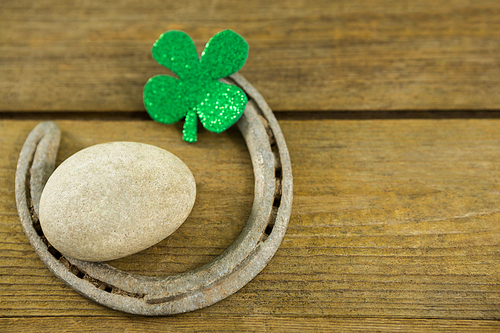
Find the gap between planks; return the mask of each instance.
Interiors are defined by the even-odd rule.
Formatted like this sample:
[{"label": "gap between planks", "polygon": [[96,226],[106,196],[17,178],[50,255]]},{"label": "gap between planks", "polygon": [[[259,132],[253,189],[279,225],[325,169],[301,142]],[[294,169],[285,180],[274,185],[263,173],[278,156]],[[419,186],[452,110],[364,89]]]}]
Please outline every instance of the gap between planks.
[{"label": "gap between planks", "polygon": [[[435,111],[431,110],[424,111],[420,110],[402,110],[392,111],[374,110],[368,111],[364,110],[352,111],[275,111],[275,115],[278,120],[386,120],[409,119],[500,119],[500,110],[439,110]],[[96,111],[96,112],[77,111],[35,112],[25,112],[11,111],[9,112],[0,112],[0,120],[7,120],[90,120],[113,121],[149,121],[151,119],[145,111],[121,112]]]}]

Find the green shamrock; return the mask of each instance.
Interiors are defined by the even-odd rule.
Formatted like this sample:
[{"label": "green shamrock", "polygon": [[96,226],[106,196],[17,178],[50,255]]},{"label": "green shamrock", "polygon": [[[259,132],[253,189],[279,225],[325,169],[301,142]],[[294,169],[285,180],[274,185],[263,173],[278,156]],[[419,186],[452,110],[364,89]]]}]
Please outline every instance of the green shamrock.
[{"label": "green shamrock", "polygon": [[219,134],[234,124],[242,115],[248,100],[244,92],[238,87],[220,82],[219,79],[226,77],[238,71],[245,63],[248,53],[248,44],[241,36],[230,30],[225,30],[216,34],[206,45],[199,59],[193,40],[183,31],[169,31],[161,35],[154,44],[152,50],[153,57],[157,62],[173,71],[179,78],[161,75],[150,78],[144,88],[144,103],[147,111],[153,120],[168,124],[174,123],[185,117],[185,122],[183,128],[183,140],[196,143],[198,116],[205,129]]}]

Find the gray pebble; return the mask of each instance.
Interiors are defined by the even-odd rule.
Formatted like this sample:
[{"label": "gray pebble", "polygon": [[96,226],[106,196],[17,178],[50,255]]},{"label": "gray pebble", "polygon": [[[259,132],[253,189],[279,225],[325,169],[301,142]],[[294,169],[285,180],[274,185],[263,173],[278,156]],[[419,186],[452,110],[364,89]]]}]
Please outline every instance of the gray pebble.
[{"label": "gray pebble", "polygon": [[40,201],[39,216],[42,229],[49,242],[63,254],[77,259],[91,261],[104,261],[116,259],[141,251],[161,241],[175,231],[185,220],[193,207],[196,195],[196,187],[194,178],[188,167],[176,156],[160,148],[145,144],[129,142],[113,142],[93,146],[78,152],[66,160],[54,171],[44,188]]}]

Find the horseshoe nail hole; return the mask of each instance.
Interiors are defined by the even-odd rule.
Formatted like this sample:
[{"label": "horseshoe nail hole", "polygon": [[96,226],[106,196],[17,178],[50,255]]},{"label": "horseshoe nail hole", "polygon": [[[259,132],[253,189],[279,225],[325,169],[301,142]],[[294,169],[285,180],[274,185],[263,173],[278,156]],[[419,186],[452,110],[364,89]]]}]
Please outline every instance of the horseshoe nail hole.
[{"label": "horseshoe nail hole", "polygon": [[62,256],[62,254],[52,246],[50,244],[48,247],[48,252],[57,259],[59,260]]},{"label": "horseshoe nail hole", "polygon": [[38,220],[35,220],[33,223],[33,227],[38,235],[41,236],[43,236],[44,235],[42,230],[41,227],[41,226]]},{"label": "horseshoe nail hole", "polygon": [[273,137],[275,136],[273,136],[269,138],[270,142],[271,149],[273,150],[277,148],[277,143],[275,138]]},{"label": "horseshoe nail hole", "polygon": [[268,237],[271,234],[273,229],[274,225],[268,225],[269,226],[266,226],[265,233]]},{"label": "horseshoe nail hole", "polygon": [[38,217],[35,212],[33,207],[33,203],[31,199],[30,200],[30,212],[32,219],[32,223],[33,227],[37,234],[41,237],[44,235]]},{"label": "horseshoe nail hole", "polygon": [[104,291],[110,293],[111,293],[113,289],[109,286],[105,286]]},{"label": "horseshoe nail hole", "polygon": [[279,167],[275,169],[275,176],[277,179],[281,179],[282,177],[282,171],[281,167]]},{"label": "horseshoe nail hole", "polygon": [[74,273],[78,278],[83,279],[85,275],[85,273],[80,270],[76,270]]},{"label": "horseshoe nail hole", "polygon": [[277,208],[279,208],[281,203],[281,196],[279,197],[275,197],[274,199],[273,206]]},{"label": "horseshoe nail hole", "polygon": [[278,210],[278,208],[274,207],[273,206],[269,219],[268,223],[264,231],[263,238],[262,236],[262,241],[265,241],[272,232],[274,228],[277,216]]}]

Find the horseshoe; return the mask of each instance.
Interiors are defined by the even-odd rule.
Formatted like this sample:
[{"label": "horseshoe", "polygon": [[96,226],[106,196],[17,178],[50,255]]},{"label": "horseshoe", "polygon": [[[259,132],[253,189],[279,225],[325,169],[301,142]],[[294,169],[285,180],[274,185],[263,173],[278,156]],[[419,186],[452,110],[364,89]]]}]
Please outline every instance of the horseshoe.
[{"label": "horseshoe", "polygon": [[246,142],[251,158],[255,177],[254,200],[250,216],[240,235],[221,255],[201,268],[175,275],[163,277],[150,277],[127,273],[103,263],[81,261],[61,255],[45,238],[38,219],[38,205],[43,188],[54,168],[61,133],[54,122],[42,122],[35,127],[26,139],[19,157],[16,174],[15,189],[17,208],[24,231],[38,256],[51,272],[80,294],[100,304],[123,312],[150,316],[169,315],[196,310],[213,304],[231,295],[243,287],[263,269],[274,255],[282,241],[288,225],[291,213],[293,184],[290,158],[286,143],[276,118],[260,93],[239,74],[233,74],[226,81],[242,88],[248,96],[249,101],[243,115],[237,124]]}]

